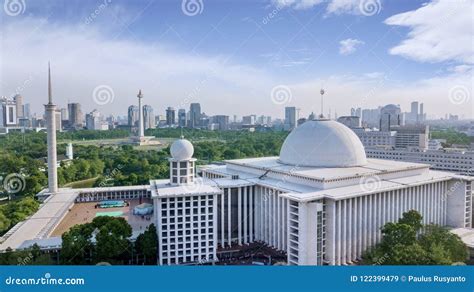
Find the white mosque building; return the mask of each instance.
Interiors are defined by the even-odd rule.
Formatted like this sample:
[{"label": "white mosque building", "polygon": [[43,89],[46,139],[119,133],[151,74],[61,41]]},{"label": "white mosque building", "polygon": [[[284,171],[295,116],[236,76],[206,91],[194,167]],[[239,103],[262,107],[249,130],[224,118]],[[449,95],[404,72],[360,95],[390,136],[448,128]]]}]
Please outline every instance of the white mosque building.
[{"label": "white mosque building", "polygon": [[[48,247],[60,247],[60,238],[53,238],[51,234],[73,204],[108,199],[120,199],[147,198],[153,201],[154,211],[152,220],[157,227],[159,243],[158,265],[172,265],[217,262],[219,250],[255,243],[265,244],[287,255],[288,265],[345,265],[359,261],[363,252],[381,240],[381,227],[388,222],[396,222],[406,211],[414,209],[420,212],[425,224],[433,223],[454,228],[472,229],[473,177],[462,176],[451,173],[431,170],[429,165],[423,164],[367,158],[362,143],[352,130],[340,123],[325,119],[308,121],[293,130],[283,144],[279,157],[268,157],[232,160],[225,161],[224,165],[208,165],[199,168],[200,178],[196,173],[193,144],[183,138],[177,140],[171,145],[170,178],[165,180],[152,180],[149,185],[83,189],[57,189],[55,179],[49,179],[50,189],[39,194],[47,197],[39,211],[27,220],[18,224],[0,240],[0,251],[8,248],[19,249],[30,246],[32,242]],[[54,135],[48,135],[48,149],[54,149],[56,142]],[[50,164],[49,175],[54,178],[56,169]],[[50,150],[48,157],[54,163],[56,153]],[[51,96],[46,111],[53,106]]]}]

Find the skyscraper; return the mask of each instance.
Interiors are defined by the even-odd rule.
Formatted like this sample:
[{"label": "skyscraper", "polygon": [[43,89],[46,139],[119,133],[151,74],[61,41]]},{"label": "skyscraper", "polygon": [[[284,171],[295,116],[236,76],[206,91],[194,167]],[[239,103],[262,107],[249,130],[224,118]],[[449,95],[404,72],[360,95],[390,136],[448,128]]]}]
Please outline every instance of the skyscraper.
[{"label": "skyscraper", "polygon": [[99,130],[102,128],[102,124],[100,112],[95,109],[93,111],[87,114],[86,115],[86,128],[90,130]]},{"label": "skyscraper", "polygon": [[134,105],[132,105],[128,107],[128,124],[130,127],[134,127],[138,126],[138,121],[139,117],[138,112],[138,107]]},{"label": "skyscraper", "polygon": [[25,117],[24,116],[23,99],[23,97],[19,94],[18,94],[13,97],[13,98],[16,104],[16,107],[17,119]]},{"label": "skyscraper", "polygon": [[418,117],[419,103],[416,101],[415,101],[411,103],[410,121],[417,123],[416,122],[418,121]]},{"label": "skyscraper", "polygon": [[186,113],[185,109],[179,109],[178,112],[178,126],[181,127],[186,127],[187,121],[186,117]]},{"label": "skyscraper", "polygon": [[285,126],[284,124],[285,130],[291,130],[295,128],[296,126],[297,117],[296,116],[296,107],[285,107]]},{"label": "skyscraper", "polygon": [[172,126],[174,125],[176,120],[175,113],[175,109],[171,107],[168,107],[166,110],[166,123],[168,126]]},{"label": "skyscraper", "polygon": [[144,129],[153,129],[156,127],[155,120],[154,112],[153,108],[149,105],[144,105],[143,108],[144,125]]},{"label": "skyscraper", "polygon": [[1,121],[0,124],[3,127],[15,127],[17,124],[17,110],[15,101],[5,98],[4,98],[0,100]]},{"label": "skyscraper", "polygon": [[31,113],[30,104],[28,103],[26,104],[24,104],[23,109],[23,114],[24,118],[30,119],[31,117]]},{"label": "skyscraper", "polygon": [[74,128],[81,128],[83,127],[84,119],[83,114],[81,110],[81,105],[78,103],[69,103],[68,105],[68,109],[69,125]]},{"label": "skyscraper", "polygon": [[189,125],[191,128],[195,128],[200,126],[201,114],[201,107],[199,103],[191,103],[190,106],[190,121]]}]

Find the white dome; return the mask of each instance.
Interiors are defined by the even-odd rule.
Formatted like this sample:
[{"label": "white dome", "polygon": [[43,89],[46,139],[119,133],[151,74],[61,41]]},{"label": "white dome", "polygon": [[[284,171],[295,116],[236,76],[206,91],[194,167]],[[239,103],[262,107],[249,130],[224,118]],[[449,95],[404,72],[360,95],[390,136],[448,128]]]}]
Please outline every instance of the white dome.
[{"label": "white dome", "polygon": [[288,136],[284,142],[280,152],[280,162],[286,164],[298,166],[321,167],[347,167],[360,166],[367,163],[365,151],[361,141],[353,131],[344,125],[338,122],[329,120],[309,120],[300,126],[294,129]]},{"label": "white dome", "polygon": [[173,159],[180,161],[183,160],[187,160],[192,158],[194,152],[194,148],[191,142],[185,139],[181,138],[173,142],[170,148],[170,152]]}]

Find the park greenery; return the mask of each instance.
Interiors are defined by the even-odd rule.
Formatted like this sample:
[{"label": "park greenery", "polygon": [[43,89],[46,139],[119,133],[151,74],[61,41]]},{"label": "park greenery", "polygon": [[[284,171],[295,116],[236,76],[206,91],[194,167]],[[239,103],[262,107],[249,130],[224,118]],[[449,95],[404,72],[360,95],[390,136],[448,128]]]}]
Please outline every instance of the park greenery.
[{"label": "park greenery", "polygon": [[363,264],[376,265],[452,265],[466,262],[468,258],[468,249],[458,236],[450,232],[445,228],[434,224],[422,225],[422,215],[414,210],[403,213],[399,221],[395,223],[391,222],[384,225],[382,229],[382,239],[380,243],[366,252],[363,256]]},{"label": "park greenery", "polygon": [[[74,148],[74,160],[61,163],[58,169],[58,182],[61,187],[73,182],[96,178],[94,186],[99,187],[147,184],[150,179],[163,179],[169,177],[169,148],[159,148],[149,151],[143,151],[129,145],[112,144],[108,145],[95,144],[85,145],[78,143]],[[35,201],[34,196],[47,186],[47,170],[43,160],[47,156],[46,137],[46,132],[36,132],[18,133],[12,132],[0,138],[0,177],[5,177],[10,174],[19,174],[25,179],[21,189],[13,194],[9,194],[5,189],[0,188],[0,196],[10,196],[12,200],[7,201],[0,205],[0,236],[18,223],[37,211],[39,203]],[[283,141],[287,133],[283,132],[253,133],[245,131],[214,131],[190,129],[168,129],[153,129],[147,130],[147,135],[152,135],[158,138],[178,138],[183,135],[195,144],[195,156],[198,160],[198,164],[204,164],[229,159],[277,155]],[[70,132],[58,133],[58,154],[65,154],[67,142],[73,143],[88,140],[120,139],[129,136],[129,132],[124,130],[98,131],[81,130]]]},{"label": "park greenery", "polygon": [[474,143],[474,137],[470,137],[466,134],[455,130],[456,129],[446,129],[444,130],[434,130],[430,131],[431,135],[431,139],[444,139],[446,140],[446,144],[444,146],[450,147],[454,145],[469,145],[470,143]]}]

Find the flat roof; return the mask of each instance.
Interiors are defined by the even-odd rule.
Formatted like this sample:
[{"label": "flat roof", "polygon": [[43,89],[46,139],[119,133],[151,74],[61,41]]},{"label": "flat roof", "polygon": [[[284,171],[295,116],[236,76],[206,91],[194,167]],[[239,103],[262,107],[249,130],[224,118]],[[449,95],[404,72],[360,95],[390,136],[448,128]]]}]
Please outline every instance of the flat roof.
[{"label": "flat roof", "polygon": [[52,230],[53,231],[56,226],[67,212],[69,208],[73,205],[75,200],[79,193],[77,190],[69,189],[60,189],[56,195],[50,196],[42,203],[38,211],[30,217],[16,225],[1,238],[0,250],[4,250],[8,248],[16,249],[20,248],[25,241],[46,238]]},{"label": "flat roof", "polygon": [[219,194],[222,192],[219,188],[215,186],[215,183],[207,179],[203,179],[197,178],[194,184],[184,185],[173,185],[169,183],[169,180],[156,180],[150,181],[152,196],[152,198],[157,197],[166,197],[189,196],[202,195],[215,194]]},{"label": "flat roof", "polygon": [[236,165],[255,168],[265,170],[277,171],[294,175],[298,175],[323,181],[339,179],[356,176],[361,176],[372,175],[390,172],[404,171],[418,169],[429,169],[430,165],[425,164],[397,161],[377,159],[367,159],[367,165],[354,167],[326,168],[292,166],[294,165],[283,164],[278,161],[279,157],[264,157],[262,158],[256,158],[232,160],[225,161],[231,165]]}]

